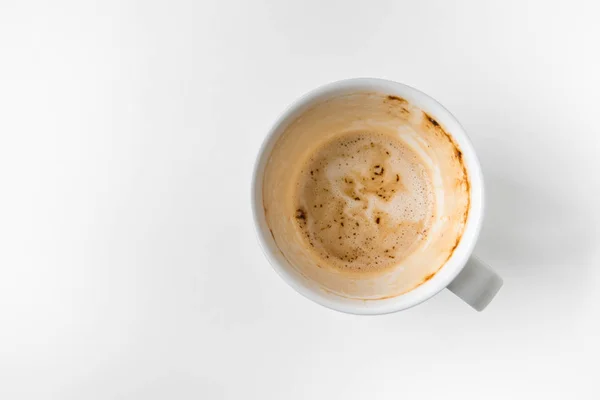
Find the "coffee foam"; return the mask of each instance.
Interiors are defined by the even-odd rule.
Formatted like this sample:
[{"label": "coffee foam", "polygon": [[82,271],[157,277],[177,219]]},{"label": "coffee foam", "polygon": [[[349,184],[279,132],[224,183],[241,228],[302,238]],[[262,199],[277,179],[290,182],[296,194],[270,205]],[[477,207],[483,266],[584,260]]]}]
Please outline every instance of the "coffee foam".
[{"label": "coffee foam", "polygon": [[[470,186],[461,151],[445,128],[431,116],[405,99],[384,93],[368,92],[355,92],[335,95],[314,103],[284,125],[265,166],[262,191],[265,218],[281,256],[288,261],[285,267],[305,278],[304,282],[340,296],[367,300],[393,297],[412,290],[432,278],[449,259],[460,242],[469,210]],[[360,137],[373,141],[377,151],[361,153],[364,158],[356,160]],[[346,223],[341,227],[342,215],[350,222],[359,223],[360,230],[350,230]],[[343,177],[354,179],[352,183],[344,182]],[[316,181],[309,178],[311,170],[316,177]],[[382,176],[376,174],[381,170],[376,165],[384,168]],[[400,179],[395,183],[396,172]]]},{"label": "coffee foam", "polygon": [[301,231],[307,244],[325,267],[335,268],[343,272],[366,273],[377,273],[395,266],[425,238],[434,218],[434,193],[429,172],[419,157],[404,143],[396,137],[375,132],[345,132],[315,150],[299,173],[295,198],[296,207],[294,215],[297,226]]}]

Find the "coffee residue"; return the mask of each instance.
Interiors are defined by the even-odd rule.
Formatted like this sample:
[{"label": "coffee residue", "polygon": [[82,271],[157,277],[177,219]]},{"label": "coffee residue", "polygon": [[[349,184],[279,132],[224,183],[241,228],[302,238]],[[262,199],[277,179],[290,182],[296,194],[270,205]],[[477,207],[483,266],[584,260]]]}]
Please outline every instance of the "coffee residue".
[{"label": "coffee residue", "polygon": [[384,270],[393,266],[424,238],[421,233],[430,225],[433,218],[433,205],[434,199],[429,172],[414,152],[400,140],[389,136],[366,132],[356,132],[338,137],[318,149],[309,160],[303,171],[309,171],[300,177],[296,194],[296,211],[295,218],[305,239],[312,244],[325,265],[342,270],[365,273]]}]

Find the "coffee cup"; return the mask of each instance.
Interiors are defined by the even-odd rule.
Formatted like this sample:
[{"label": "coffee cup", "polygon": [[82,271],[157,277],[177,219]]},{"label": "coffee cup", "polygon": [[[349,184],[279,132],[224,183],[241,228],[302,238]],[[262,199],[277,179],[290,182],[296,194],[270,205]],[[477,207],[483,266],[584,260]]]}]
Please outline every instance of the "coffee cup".
[{"label": "coffee cup", "polygon": [[359,78],[334,82],[318,88],[301,97],[280,116],[267,135],[258,153],[252,180],[252,206],[255,224],[260,244],[273,269],[294,289],[308,299],[331,309],[352,314],[373,315],[400,311],[419,304],[447,288],[479,312],[489,304],[502,286],[503,279],[472,253],[478,238],[484,214],[484,189],[481,168],[473,147],[463,128],[449,111],[428,95],[402,83],[370,78]]}]

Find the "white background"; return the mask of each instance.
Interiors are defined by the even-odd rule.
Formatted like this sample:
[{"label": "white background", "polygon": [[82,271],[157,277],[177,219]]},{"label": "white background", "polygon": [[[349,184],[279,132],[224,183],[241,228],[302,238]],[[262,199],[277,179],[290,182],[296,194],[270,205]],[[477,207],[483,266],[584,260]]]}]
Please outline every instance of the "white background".
[{"label": "white background", "polygon": [[[599,399],[600,316],[599,185],[600,26],[595,2],[559,1],[308,1],[35,1],[0,0],[0,399],[434,399]],[[265,133],[281,111],[304,92],[329,81],[358,76],[389,78],[417,87],[443,103],[465,126],[481,159],[488,190],[487,216],[476,252],[505,278],[505,286],[487,310],[478,314],[447,291],[414,309],[382,317],[358,317],[327,310],[297,295],[271,269],[261,253],[253,230],[249,200],[252,163]]]}]

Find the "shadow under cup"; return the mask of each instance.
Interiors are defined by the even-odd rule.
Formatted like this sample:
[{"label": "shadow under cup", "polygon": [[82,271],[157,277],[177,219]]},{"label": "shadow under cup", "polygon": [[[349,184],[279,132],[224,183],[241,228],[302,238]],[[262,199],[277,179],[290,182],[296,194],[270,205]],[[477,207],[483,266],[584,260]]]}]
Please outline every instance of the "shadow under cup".
[{"label": "shadow under cup", "polygon": [[[282,117],[266,140],[256,165],[253,197],[255,216],[264,250],[275,270],[299,292],[323,305],[342,311],[360,313],[396,311],[419,303],[443,289],[460,271],[470,254],[479,230],[482,197],[479,166],[471,147],[458,122],[434,100],[408,86],[377,80],[352,80],[331,84],[305,96]],[[419,233],[418,245],[391,267],[375,273],[350,273],[333,267],[311,250],[305,236],[298,227],[295,198],[300,171],[316,150],[336,137],[355,132],[383,134],[399,139],[417,154],[429,173],[433,197],[430,225],[427,230]],[[452,128],[460,130],[460,135],[450,134]],[[471,173],[470,162],[476,165],[475,174]],[[473,179],[477,180],[474,203]]]}]

